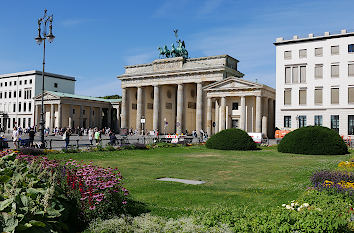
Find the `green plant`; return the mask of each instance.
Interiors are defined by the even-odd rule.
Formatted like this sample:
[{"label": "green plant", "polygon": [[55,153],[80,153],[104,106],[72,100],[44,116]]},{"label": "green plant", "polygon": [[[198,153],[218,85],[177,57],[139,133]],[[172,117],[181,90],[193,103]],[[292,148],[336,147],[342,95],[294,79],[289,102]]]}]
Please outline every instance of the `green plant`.
[{"label": "green plant", "polygon": [[281,141],[278,146],[278,151],[283,153],[306,154],[317,155],[321,154],[326,155],[341,155],[349,153],[347,147],[345,143],[338,133],[328,128],[319,126],[309,126],[307,127],[299,128],[287,134]]},{"label": "green plant", "polygon": [[104,233],[137,232],[154,232],[158,233],[173,232],[198,233],[206,232],[223,233],[232,232],[230,228],[225,225],[219,225],[211,227],[207,227],[198,223],[196,218],[190,217],[184,217],[176,219],[169,219],[162,217],[157,216],[153,216],[149,214],[143,214],[143,215],[135,217],[124,216],[120,217],[115,217],[111,219],[105,221],[98,219],[92,222],[89,227],[85,232],[88,233],[99,233],[106,232]]},{"label": "green plant", "polygon": [[210,138],[208,139],[206,143],[206,147],[211,149],[232,150],[254,150],[258,149],[256,144],[250,136],[244,131],[239,129],[233,128],[231,129],[224,130],[214,135]]},{"label": "green plant", "polygon": [[0,176],[3,184],[0,189],[1,232],[18,232],[23,231],[40,232],[64,231],[69,228],[64,223],[68,221],[69,215],[64,215],[65,207],[68,207],[68,201],[65,197],[62,192],[56,185],[56,178],[57,174],[49,171],[43,168],[42,164],[35,162],[29,163],[16,159],[16,154],[12,153],[4,156],[0,160]]},{"label": "green plant", "polygon": [[81,151],[81,149],[74,147],[72,147],[67,149],[63,148],[62,151],[64,153],[80,153]]},{"label": "green plant", "polygon": [[107,145],[105,148],[106,151],[114,151],[117,149],[115,147],[111,145]]}]

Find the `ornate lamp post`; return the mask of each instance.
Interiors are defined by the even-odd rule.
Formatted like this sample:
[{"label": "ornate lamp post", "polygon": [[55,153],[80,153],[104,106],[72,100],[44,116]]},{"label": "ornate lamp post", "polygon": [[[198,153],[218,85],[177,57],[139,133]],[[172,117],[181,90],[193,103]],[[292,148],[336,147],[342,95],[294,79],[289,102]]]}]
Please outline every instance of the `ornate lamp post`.
[{"label": "ornate lamp post", "polygon": [[[45,44],[47,38],[50,43],[54,40],[55,36],[52,33],[52,29],[53,15],[49,16],[47,14],[47,10],[44,11],[44,15],[43,17],[38,19],[38,35],[35,39],[39,46],[43,41],[43,54],[42,81],[42,89],[41,104],[41,108],[40,127],[41,145],[43,149],[45,147],[44,132],[45,125],[44,116],[44,83],[45,63]],[[49,34],[47,31],[47,26],[49,26]]]}]

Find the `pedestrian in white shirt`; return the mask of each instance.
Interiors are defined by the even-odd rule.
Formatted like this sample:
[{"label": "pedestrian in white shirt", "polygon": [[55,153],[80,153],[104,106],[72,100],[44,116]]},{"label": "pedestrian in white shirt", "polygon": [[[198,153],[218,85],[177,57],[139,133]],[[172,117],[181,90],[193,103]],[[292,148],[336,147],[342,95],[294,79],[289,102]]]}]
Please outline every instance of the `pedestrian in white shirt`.
[{"label": "pedestrian in white shirt", "polygon": [[18,149],[19,145],[18,146],[19,137],[19,133],[17,127],[14,127],[13,130],[12,135],[12,139],[16,150]]}]

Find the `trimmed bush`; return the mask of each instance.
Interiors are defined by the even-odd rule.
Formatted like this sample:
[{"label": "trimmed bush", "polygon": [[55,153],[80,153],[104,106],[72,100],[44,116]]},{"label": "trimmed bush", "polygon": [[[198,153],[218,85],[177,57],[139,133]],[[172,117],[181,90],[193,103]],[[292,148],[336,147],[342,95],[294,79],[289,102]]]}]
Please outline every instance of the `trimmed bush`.
[{"label": "trimmed bush", "polygon": [[310,126],[306,127],[300,128],[289,133],[283,138],[278,146],[278,151],[285,153],[303,154],[316,155],[342,155],[348,153],[348,149],[345,143],[338,133],[328,128],[320,126]]},{"label": "trimmed bush", "polygon": [[230,150],[243,150],[241,151],[250,150],[254,150],[258,149],[256,144],[250,136],[244,131],[239,129],[233,128],[231,129],[224,130],[214,135],[210,138],[208,139],[206,143],[206,147],[211,149]]}]

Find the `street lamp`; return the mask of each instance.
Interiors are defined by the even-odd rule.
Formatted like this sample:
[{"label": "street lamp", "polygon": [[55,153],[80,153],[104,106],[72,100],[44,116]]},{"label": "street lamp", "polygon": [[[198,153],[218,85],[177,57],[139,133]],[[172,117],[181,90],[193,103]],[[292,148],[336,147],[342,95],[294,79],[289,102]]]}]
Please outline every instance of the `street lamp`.
[{"label": "street lamp", "polygon": [[[35,39],[38,45],[41,45],[42,41],[43,43],[43,54],[42,81],[42,88],[41,105],[41,109],[40,126],[41,146],[43,148],[45,148],[44,131],[45,126],[44,115],[44,83],[45,63],[45,43],[47,38],[50,43],[54,40],[55,36],[52,33],[52,29],[53,15],[49,16],[47,15],[47,11],[45,8],[44,12],[44,16],[43,17],[38,19],[38,35]],[[49,34],[47,31],[47,26],[49,26]]]}]

